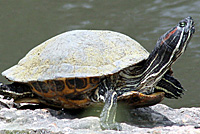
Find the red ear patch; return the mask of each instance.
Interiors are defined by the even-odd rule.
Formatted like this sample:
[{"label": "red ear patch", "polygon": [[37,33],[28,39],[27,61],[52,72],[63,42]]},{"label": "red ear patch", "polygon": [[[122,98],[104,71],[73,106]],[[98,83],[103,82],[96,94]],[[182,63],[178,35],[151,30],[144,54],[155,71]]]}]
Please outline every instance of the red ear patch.
[{"label": "red ear patch", "polygon": [[161,45],[173,34],[177,31],[177,28],[174,29],[174,30],[167,34],[165,38],[162,40]]}]

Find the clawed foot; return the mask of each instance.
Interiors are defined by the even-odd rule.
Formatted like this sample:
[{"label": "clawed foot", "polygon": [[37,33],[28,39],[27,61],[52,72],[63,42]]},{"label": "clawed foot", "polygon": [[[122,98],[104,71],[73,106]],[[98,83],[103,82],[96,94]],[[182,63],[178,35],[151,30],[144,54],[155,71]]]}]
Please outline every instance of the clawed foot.
[{"label": "clawed foot", "polygon": [[20,108],[20,105],[12,101],[8,100],[1,99],[0,102],[0,108],[10,108],[8,109],[13,108]]},{"label": "clawed foot", "polygon": [[19,104],[17,104],[11,100],[10,101],[11,97],[10,99],[7,95],[6,97],[6,92],[4,91],[10,90],[9,87],[1,82],[0,83],[0,95],[1,95],[5,96],[1,98],[3,99],[0,98],[0,108],[19,108]]},{"label": "clawed foot", "polygon": [[101,129],[104,130],[116,130],[121,131],[122,129],[122,128],[119,123],[108,124],[106,123],[101,123]]},{"label": "clawed foot", "polygon": [[6,92],[4,91],[10,90],[9,87],[1,82],[0,83],[0,95],[1,95],[5,96],[1,99],[0,100],[0,108],[18,108],[19,106],[20,105],[15,103],[11,100],[9,99],[12,99],[6,96]]}]

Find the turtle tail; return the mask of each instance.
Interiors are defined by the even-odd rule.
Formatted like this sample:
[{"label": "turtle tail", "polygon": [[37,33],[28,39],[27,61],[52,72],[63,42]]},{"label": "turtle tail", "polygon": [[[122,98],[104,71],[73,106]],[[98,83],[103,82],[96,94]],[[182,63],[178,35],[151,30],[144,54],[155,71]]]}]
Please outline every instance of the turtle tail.
[{"label": "turtle tail", "polygon": [[157,92],[161,91],[165,92],[165,97],[173,99],[173,98],[178,99],[180,97],[182,96],[180,95],[184,94],[183,92],[185,91],[183,87],[181,85],[179,81],[169,74],[165,74],[164,76],[158,83],[155,87],[155,92]]}]

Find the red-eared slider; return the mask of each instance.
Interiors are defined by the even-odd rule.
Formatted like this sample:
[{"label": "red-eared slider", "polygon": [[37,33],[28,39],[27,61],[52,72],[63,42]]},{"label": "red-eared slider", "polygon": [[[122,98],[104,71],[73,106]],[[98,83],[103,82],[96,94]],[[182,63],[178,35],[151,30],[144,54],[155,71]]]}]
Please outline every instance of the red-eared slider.
[{"label": "red-eared slider", "polygon": [[120,33],[110,31],[88,30],[79,30],[67,32],[54,37],[48,40],[31,50],[24,58],[20,60],[18,64],[3,72],[2,75],[14,83],[6,85],[1,83],[0,92],[6,98],[14,98],[14,102],[21,103],[25,102],[34,103],[41,103],[55,107],[70,108],[82,108],[98,102],[104,102],[105,104],[100,117],[102,128],[109,129],[120,129],[120,127],[115,121],[117,101],[125,101],[134,107],[140,107],[153,105],[160,102],[164,96],[170,98],[177,98],[181,96],[183,89],[180,83],[172,76],[171,66],[179,56],[181,56],[185,50],[195,30],[193,20],[191,17],[187,17],[179,22],[177,26],[174,27],[159,38],[153,51],[149,54],[139,43],[127,36]]}]

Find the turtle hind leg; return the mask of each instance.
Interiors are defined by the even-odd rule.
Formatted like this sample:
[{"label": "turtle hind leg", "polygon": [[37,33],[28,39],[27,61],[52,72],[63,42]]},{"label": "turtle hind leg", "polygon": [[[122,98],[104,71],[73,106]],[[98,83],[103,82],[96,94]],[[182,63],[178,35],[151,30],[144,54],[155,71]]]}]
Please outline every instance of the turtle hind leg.
[{"label": "turtle hind leg", "polygon": [[4,97],[4,99],[8,99],[8,100],[13,98],[14,100],[14,101],[24,98],[32,98],[33,96],[33,94],[31,90],[31,87],[25,84],[21,83],[14,82],[14,83],[6,85],[7,84],[0,83],[0,95],[3,95]]},{"label": "turtle hind leg", "polygon": [[119,123],[116,123],[115,120],[116,113],[117,107],[117,93],[114,91],[107,91],[105,98],[106,98],[105,100],[105,104],[102,111],[100,115],[100,119],[101,127],[102,129],[115,130],[120,130],[122,129]]}]

